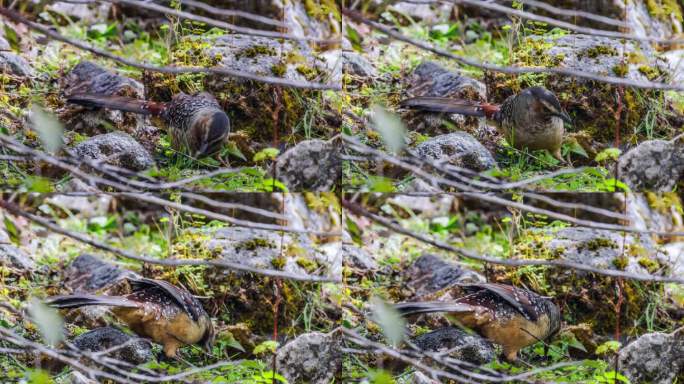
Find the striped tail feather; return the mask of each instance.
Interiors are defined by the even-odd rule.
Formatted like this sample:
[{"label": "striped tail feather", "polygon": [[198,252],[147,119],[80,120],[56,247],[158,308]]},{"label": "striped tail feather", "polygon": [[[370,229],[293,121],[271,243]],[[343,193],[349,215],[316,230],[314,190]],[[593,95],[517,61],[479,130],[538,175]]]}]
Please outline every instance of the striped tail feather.
[{"label": "striped tail feather", "polygon": [[129,97],[92,94],[75,94],[67,97],[67,102],[93,108],[107,108],[127,112],[131,112],[146,115],[160,116],[164,109],[166,103],[160,103],[137,99]]},{"label": "striped tail feather", "polygon": [[441,97],[434,97],[422,96],[403,100],[400,104],[401,107],[431,112],[446,113],[454,113],[469,116],[492,118],[499,108],[495,105],[459,99],[453,99]]},{"label": "striped tail feather", "polygon": [[453,302],[406,302],[404,303],[395,304],[394,307],[401,315],[406,316],[425,313],[446,312],[472,312],[474,309],[472,305]]},{"label": "striped tail feather", "polygon": [[124,307],[129,307],[133,308],[138,306],[137,304],[122,297],[114,296],[102,296],[86,294],[75,294],[73,295],[66,295],[54,296],[47,298],[44,302],[49,306],[60,309],[73,308],[84,306],[98,305]]}]

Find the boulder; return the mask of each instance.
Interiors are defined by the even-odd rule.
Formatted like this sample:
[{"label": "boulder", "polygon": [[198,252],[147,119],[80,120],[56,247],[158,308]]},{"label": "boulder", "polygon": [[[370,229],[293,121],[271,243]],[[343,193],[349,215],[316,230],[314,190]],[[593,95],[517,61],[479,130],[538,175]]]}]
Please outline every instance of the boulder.
[{"label": "boulder", "polygon": [[15,269],[21,272],[25,272],[32,271],[36,266],[35,261],[27,254],[22,250],[11,243],[10,239],[4,229],[0,228],[0,265]]},{"label": "boulder", "polygon": [[34,71],[30,64],[22,57],[12,52],[6,51],[0,51],[0,73],[8,73],[16,76],[25,77],[33,76]]},{"label": "boulder", "polygon": [[119,346],[123,346],[105,355],[109,357],[136,365],[143,364],[152,360],[153,356],[152,346],[147,340],[129,335],[114,327],[101,327],[82,334],[74,338],[72,342],[77,349],[83,351],[98,352]]},{"label": "boulder", "polygon": [[340,184],[342,171],[340,155],[340,145],[338,140],[333,139],[329,141],[317,140],[309,140],[301,142],[279,156],[276,162],[276,170],[279,180],[285,184],[290,192],[303,192],[308,191],[315,192],[332,191]]},{"label": "boulder", "polygon": [[416,259],[412,265],[404,270],[405,281],[405,285],[415,293],[413,301],[418,298],[428,296],[451,287],[459,283],[472,283],[485,282],[485,278],[478,273],[445,260],[436,255],[430,254],[425,254]]},{"label": "boulder", "polygon": [[346,51],[342,53],[343,67],[343,73],[364,78],[377,76],[377,71],[371,62],[359,53]]},{"label": "boulder", "polygon": [[465,132],[454,132],[454,133],[437,136],[427,140],[415,147],[415,152],[418,157],[433,161],[444,162],[454,166],[469,169],[478,172],[485,171],[497,167],[497,163],[491,153],[478,141],[471,135]]},{"label": "boulder", "polygon": [[665,192],[674,190],[684,179],[684,136],[680,136],[676,141],[652,140],[643,142],[623,154],[618,160],[619,176],[633,191],[642,191]]},{"label": "boulder", "polygon": [[276,363],[279,372],[291,383],[324,383],[337,382],[342,371],[342,339],[339,332],[332,332],[327,334],[318,332],[314,332],[301,335],[277,350]]},{"label": "boulder", "polygon": [[668,384],[674,382],[677,377],[684,375],[684,327],[670,334],[656,332],[643,335],[619,350],[618,363],[622,373],[634,383]]},{"label": "boulder", "polygon": [[78,157],[100,162],[135,171],[143,171],[150,168],[155,165],[154,159],[144,147],[128,134],[123,132],[118,131],[112,133],[97,135],[86,140],[80,143],[73,148],[73,153]]},{"label": "boulder", "polygon": [[86,25],[98,23],[107,23],[109,12],[112,6],[112,3],[97,3],[93,2],[87,3],[76,3],[57,1],[47,5],[46,11],[68,18],[72,22],[79,21]]},{"label": "boulder", "polygon": [[431,332],[413,338],[412,341],[417,347],[426,352],[442,352],[449,351],[448,356],[457,359],[465,361],[479,366],[480,365],[488,364],[496,358],[495,350],[492,343],[476,334],[470,334],[459,328],[449,326],[440,328]]}]

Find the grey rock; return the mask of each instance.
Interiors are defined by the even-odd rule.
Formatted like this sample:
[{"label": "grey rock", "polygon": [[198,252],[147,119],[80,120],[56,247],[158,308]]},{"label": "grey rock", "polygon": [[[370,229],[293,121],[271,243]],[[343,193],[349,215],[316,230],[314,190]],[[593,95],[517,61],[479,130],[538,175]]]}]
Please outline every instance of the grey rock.
[{"label": "grey rock", "polygon": [[672,191],[684,178],[684,137],[676,141],[653,140],[643,142],[625,153],[619,158],[618,165],[620,178],[634,191],[647,191],[661,192]]},{"label": "grey rock", "polygon": [[469,283],[484,282],[485,278],[478,273],[449,262],[436,255],[430,254],[425,254],[416,259],[412,265],[406,269],[404,275],[406,276],[407,286],[413,290],[418,297],[428,295],[452,286],[458,283]]},{"label": "grey rock", "polygon": [[0,72],[7,73],[17,76],[25,77],[32,76],[34,72],[33,69],[27,61],[22,57],[12,52],[4,51],[0,51]]},{"label": "grey rock", "polygon": [[128,134],[123,132],[113,132],[106,134],[98,135],[90,138],[80,143],[73,148],[75,155],[79,157],[102,162],[112,165],[136,171],[143,171],[155,165],[154,161],[152,157],[145,148]]},{"label": "grey rock", "polygon": [[308,140],[299,143],[279,156],[276,162],[276,168],[278,179],[286,185],[290,192],[319,191],[330,191],[341,182],[341,171],[340,148],[338,140],[325,141],[321,140]]},{"label": "grey rock", "polygon": [[390,9],[402,15],[406,15],[410,17],[414,20],[429,24],[446,22],[450,19],[454,6],[453,4],[436,2],[431,4],[421,4],[408,1],[398,1],[390,6]]},{"label": "grey rock", "polygon": [[459,328],[453,327],[444,327],[414,338],[412,342],[422,350],[432,352],[439,352],[450,351],[449,356],[458,359],[466,361],[473,364],[480,365],[486,364],[492,361],[496,358],[495,350],[491,342],[475,334],[469,334]]},{"label": "grey rock", "polygon": [[[8,41],[3,37],[2,33],[0,33],[0,51],[10,51],[11,49],[11,47]],[[4,27],[3,26],[1,22],[0,24],[0,28]]]},{"label": "grey rock", "polygon": [[411,374],[411,375],[408,380],[408,383],[413,384],[440,384],[440,382],[436,380],[430,378],[426,375],[420,371],[416,371]]},{"label": "grey rock", "polygon": [[621,368],[621,372],[634,383],[668,384],[673,382],[678,375],[684,375],[684,327],[670,334],[657,332],[643,335],[626,346],[620,349],[618,357],[618,363]]},{"label": "grey rock", "polygon": [[332,382],[333,378],[338,378],[342,368],[341,336],[338,332],[327,333],[314,332],[301,335],[278,350],[276,360],[280,372],[290,383],[301,383],[322,384]]},{"label": "grey rock", "polygon": [[[645,274],[650,273],[645,267],[639,264],[639,256],[634,253],[646,255],[650,259],[666,266],[670,258],[666,253],[656,248],[653,240],[648,237],[633,233],[623,234],[614,231],[577,227],[570,227],[553,232],[553,238],[549,241],[545,242],[545,246],[552,252],[559,252],[559,256],[563,259],[598,268],[618,269],[615,264],[618,258],[625,256],[624,264],[624,270],[632,273]],[[579,274],[584,273],[577,270]]]},{"label": "grey rock", "polygon": [[339,272],[341,261],[340,242],[331,242],[327,244],[317,244],[304,234],[292,233],[281,234],[273,231],[258,231],[247,228],[232,227],[219,229],[212,233],[212,238],[207,244],[207,248],[214,251],[220,252],[223,260],[257,268],[280,269],[287,272],[300,274],[309,273],[328,276]]},{"label": "grey rock", "polygon": [[442,135],[431,138],[420,144],[415,149],[416,153],[419,157],[434,161],[445,162],[454,166],[465,168],[478,172],[485,171],[497,167],[496,161],[490,152],[479,142],[472,136],[465,132],[455,132],[450,134]]},{"label": "grey rock", "polygon": [[425,196],[405,195],[395,195],[388,199],[388,203],[394,206],[402,207],[402,209],[409,210],[423,218],[432,218],[448,216],[456,200],[455,196],[443,194],[438,194],[431,196]]},{"label": "grey rock", "polygon": [[348,52],[346,51],[342,53],[343,67],[343,73],[350,74],[355,76],[364,77],[372,77],[377,75],[377,71],[375,67],[365,58],[361,55],[355,52]]},{"label": "grey rock", "polygon": [[371,254],[362,248],[349,244],[343,244],[342,246],[343,258],[344,264],[352,268],[358,269],[365,272],[374,270],[378,268],[378,264]]},{"label": "grey rock", "polygon": [[79,4],[75,3],[63,2],[58,1],[50,4],[46,7],[46,10],[66,16],[72,19],[79,20],[87,24],[91,24],[99,22],[106,22],[112,4],[108,3],[91,3],[87,4],[83,3]]},{"label": "grey rock", "polygon": [[[2,265],[22,271],[32,271],[36,266],[35,261],[19,248],[8,242],[6,242],[0,239],[0,265]],[[1,228],[0,232],[5,232]]]},{"label": "grey rock", "polygon": [[126,345],[105,355],[109,357],[136,365],[143,364],[153,359],[152,347],[149,341],[129,335],[114,327],[100,327],[75,337],[72,342],[78,350],[94,352],[102,351],[119,346]]}]

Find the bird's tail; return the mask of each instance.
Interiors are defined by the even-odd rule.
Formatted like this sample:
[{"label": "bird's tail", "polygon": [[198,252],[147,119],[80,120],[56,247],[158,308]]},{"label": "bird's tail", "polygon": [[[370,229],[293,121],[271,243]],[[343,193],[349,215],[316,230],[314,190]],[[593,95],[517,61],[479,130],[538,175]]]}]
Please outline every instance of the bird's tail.
[{"label": "bird's tail", "polygon": [[480,103],[472,101],[459,99],[453,99],[442,97],[431,97],[423,96],[406,99],[401,101],[400,105],[405,108],[415,109],[424,111],[444,113],[453,113],[470,116],[493,118],[495,113],[499,111],[499,106],[486,103]]},{"label": "bird's tail", "polygon": [[160,116],[164,109],[166,103],[161,103],[137,99],[129,97],[92,94],[75,94],[67,97],[67,102],[88,107],[95,107],[106,108],[147,115]]},{"label": "bird's tail", "polygon": [[45,304],[52,307],[61,309],[74,308],[84,306],[98,305],[124,307],[130,307],[132,308],[137,307],[137,304],[122,297],[116,296],[107,296],[84,294],[76,294],[70,295],[53,296],[46,299]]},{"label": "bird's tail", "polygon": [[473,311],[473,307],[468,304],[453,302],[406,302],[397,304],[393,307],[403,316],[407,316],[415,314],[442,312],[469,312]]}]

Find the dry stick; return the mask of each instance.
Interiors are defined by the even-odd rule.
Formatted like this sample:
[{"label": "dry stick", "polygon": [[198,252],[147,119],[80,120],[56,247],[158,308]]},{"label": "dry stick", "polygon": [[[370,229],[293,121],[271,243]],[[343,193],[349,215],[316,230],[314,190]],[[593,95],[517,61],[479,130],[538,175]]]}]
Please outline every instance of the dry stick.
[{"label": "dry stick", "polygon": [[328,43],[333,43],[341,41],[339,40],[323,39],[319,38],[300,36],[250,28],[242,27],[221,21],[166,7],[153,3],[134,0],[102,0],[116,4],[121,3],[166,14],[175,16],[179,18],[201,22],[212,26],[232,31],[239,34],[275,38],[282,39],[308,41]]},{"label": "dry stick", "polygon": [[394,223],[390,220],[370,212],[366,210],[358,205],[347,200],[343,199],[342,204],[345,208],[359,216],[364,216],[387,228],[399,233],[413,238],[441,249],[459,254],[465,257],[484,262],[502,265],[511,266],[541,265],[548,266],[563,267],[615,277],[622,277],[634,280],[660,282],[668,282],[684,284],[684,278],[657,276],[649,274],[638,274],[617,270],[597,268],[584,264],[575,262],[560,260],[528,259],[523,260],[507,259],[481,255],[475,252],[462,248],[453,246],[449,244],[412,231]]},{"label": "dry stick", "polygon": [[212,67],[208,68],[200,67],[181,67],[159,66],[144,64],[119,56],[77,40],[68,38],[50,29],[46,26],[29,20],[18,13],[0,6],[0,14],[13,21],[27,26],[54,39],[107,58],[129,66],[149,71],[175,74],[188,73],[208,73],[235,77],[276,85],[303,89],[326,90],[341,90],[341,85],[337,84],[331,84],[313,83],[305,81],[298,81],[269,76],[263,76],[247,72],[218,67]]},{"label": "dry stick", "polygon": [[256,14],[250,13],[244,11],[218,8],[195,0],[182,0],[180,5],[203,10],[209,13],[222,16],[243,18],[265,24],[284,28],[289,27],[284,22]]},{"label": "dry stick", "polygon": [[652,42],[662,44],[679,44],[684,43],[684,39],[669,39],[650,37],[639,36],[637,35],[578,26],[577,25],[519,10],[493,3],[480,0],[445,0],[448,2],[459,4],[467,4],[476,6],[519,17],[525,19],[541,22],[575,32],[588,35],[638,41],[643,42]]},{"label": "dry stick", "polygon": [[422,41],[413,39],[393,30],[387,26],[365,18],[355,11],[343,8],[341,13],[356,21],[368,25],[381,32],[397,40],[402,41],[415,46],[424,50],[429,51],[441,56],[453,59],[467,65],[491,71],[512,74],[535,73],[550,73],[583,78],[606,83],[635,87],[635,88],[669,90],[684,91],[684,85],[676,85],[646,81],[639,81],[617,77],[605,76],[595,73],[578,70],[558,68],[524,67],[502,66],[481,62],[440,49]]},{"label": "dry stick", "polygon": [[100,242],[82,234],[67,230],[53,223],[46,219],[23,210],[14,204],[0,198],[0,207],[5,209],[14,215],[24,217],[42,226],[55,232],[92,246],[126,258],[146,263],[169,266],[192,265],[200,265],[211,266],[264,275],[267,276],[287,279],[299,281],[322,282],[341,282],[340,278],[334,277],[316,276],[305,274],[295,274],[276,270],[256,268],[237,263],[217,260],[185,259],[178,260],[168,259],[159,259],[136,255],[127,251]]}]

